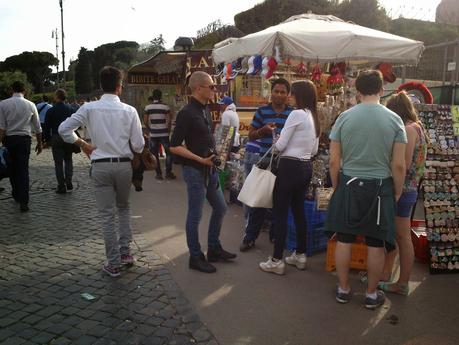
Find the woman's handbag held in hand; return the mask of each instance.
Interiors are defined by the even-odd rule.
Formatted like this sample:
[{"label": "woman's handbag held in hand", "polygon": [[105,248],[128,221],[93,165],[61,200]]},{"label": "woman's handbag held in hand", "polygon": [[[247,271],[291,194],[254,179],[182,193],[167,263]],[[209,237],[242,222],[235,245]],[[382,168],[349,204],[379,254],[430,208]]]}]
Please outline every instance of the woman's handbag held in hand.
[{"label": "woman's handbag held in hand", "polygon": [[238,200],[250,207],[263,208],[272,208],[273,204],[273,191],[276,179],[276,176],[271,171],[273,155],[271,155],[270,163],[266,170],[258,168],[258,165],[263,159],[273,148],[272,146],[259,161],[257,164],[252,167],[251,171],[247,177],[238,196]]}]

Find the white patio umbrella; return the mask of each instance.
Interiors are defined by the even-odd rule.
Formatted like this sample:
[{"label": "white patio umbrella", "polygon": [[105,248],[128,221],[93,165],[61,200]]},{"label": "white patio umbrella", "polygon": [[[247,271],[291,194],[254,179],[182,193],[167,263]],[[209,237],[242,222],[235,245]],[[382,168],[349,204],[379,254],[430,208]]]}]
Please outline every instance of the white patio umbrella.
[{"label": "white patio umbrella", "polygon": [[329,62],[349,61],[362,63],[371,62],[384,62],[410,64],[417,64],[424,49],[423,42],[413,40],[346,22],[334,16],[325,16],[309,14],[294,16],[279,24],[268,28],[259,32],[247,35],[241,38],[230,38],[216,44],[213,51],[213,58],[215,63],[229,63],[241,57],[259,54],[265,56],[275,56],[277,46],[283,58],[288,58],[306,61]]}]

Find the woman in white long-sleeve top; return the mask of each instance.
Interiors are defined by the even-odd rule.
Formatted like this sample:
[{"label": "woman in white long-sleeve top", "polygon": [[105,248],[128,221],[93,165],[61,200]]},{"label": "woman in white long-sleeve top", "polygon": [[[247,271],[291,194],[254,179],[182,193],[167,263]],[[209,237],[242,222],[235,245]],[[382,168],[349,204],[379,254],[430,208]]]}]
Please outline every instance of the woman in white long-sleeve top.
[{"label": "woman in white long-sleeve top", "polygon": [[306,192],[312,176],[312,165],[310,160],[317,152],[320,133],[320,125],[317,110],[317,91],[312,81],[299,81],[292,84],[291,101],[296,109],[291,112],[277,141],[275,147],[280,153],[278,172],[273,195],[274,234],[275,238],[273,255],[265,262],[261,262],[259,266],[264,271],[279,274],[284,274],[285,266],[283,259],[288,222],[288,211],[291,206],[297,233],[297,247],[295,252],[284,260],[289,264],[294,265],[299,269],[306,269],[306,234],[307,228],[304,209],[304,201]]}]

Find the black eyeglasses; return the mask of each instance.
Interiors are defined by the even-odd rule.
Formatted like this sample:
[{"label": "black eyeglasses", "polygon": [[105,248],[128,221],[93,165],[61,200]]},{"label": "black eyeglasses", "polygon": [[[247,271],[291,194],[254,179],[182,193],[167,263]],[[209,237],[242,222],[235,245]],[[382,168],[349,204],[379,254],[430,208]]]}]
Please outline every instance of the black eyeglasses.
[{"label": "black eyeglasses", "polygon": [[205,88],[209,88],[210,90],[215,91],[217,88],[218,87],[214,84],[210,85],[201,85],[201,87]]}]

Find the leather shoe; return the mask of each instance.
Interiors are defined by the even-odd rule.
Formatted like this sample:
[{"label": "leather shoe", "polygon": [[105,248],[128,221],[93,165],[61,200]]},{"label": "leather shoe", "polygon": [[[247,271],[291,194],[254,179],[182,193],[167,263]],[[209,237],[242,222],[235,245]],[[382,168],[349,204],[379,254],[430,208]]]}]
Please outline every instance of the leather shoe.
[{"label": "leather shoe", "polygon": [[248,251],[254,247],[255,245],[255,241],[246,241],[244,239],[240,246],[239,250],[241,251],[239,252],[244,252]]},{"label": "leather shoe", "polygon": [[237,255],[226,251],[223,249],[221,245],[217,247],[213,248],[209,248],[207,252],[207,260],[210,262],[226,261],[231,260],[237,257]]},{"label": "leather shoe", "polygon": [[216,268],[206,260],[204,254],[200,254],[202,255],[196,257],[194,256],[190,256],[189,263],[189,268],[192,269],[197,270],[201,272],[208,273],[214,273],[216,272]]},{"label": "leather shoe", "polygon": [[28,204],[22,203],[24,204],[20,204],[20,211],[23,212],[28,212],[29,210]]},{"label": "leather shoe", "polygon": [[59,194],[66,194],[67,192],[66,186],[58,186],[56,190],[56,193]]}]

